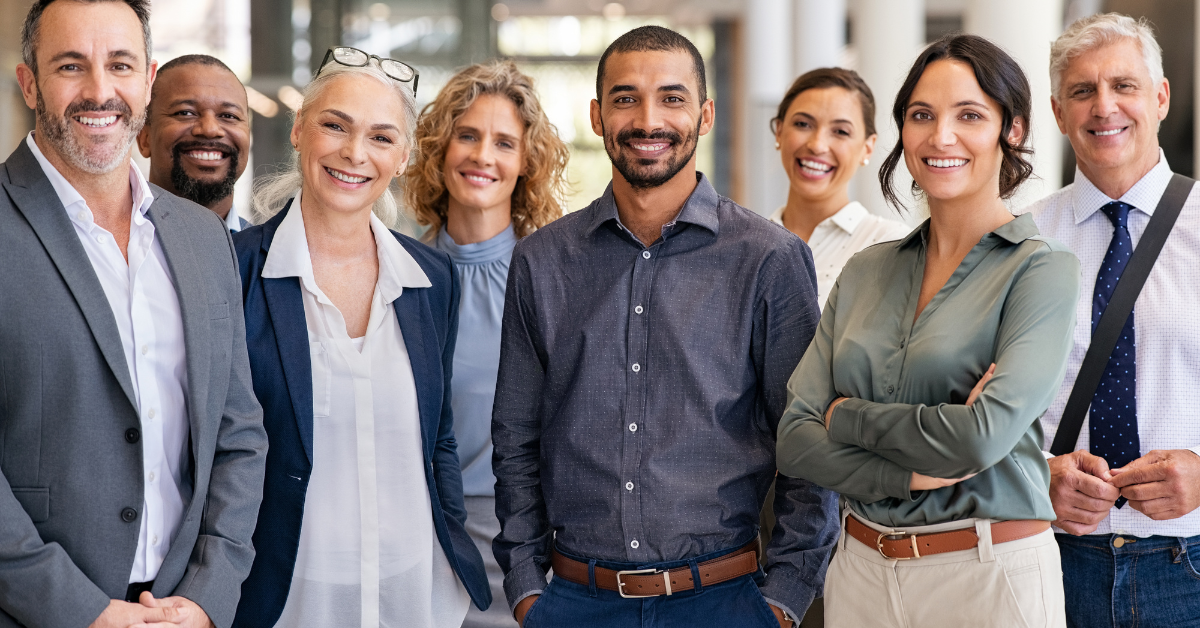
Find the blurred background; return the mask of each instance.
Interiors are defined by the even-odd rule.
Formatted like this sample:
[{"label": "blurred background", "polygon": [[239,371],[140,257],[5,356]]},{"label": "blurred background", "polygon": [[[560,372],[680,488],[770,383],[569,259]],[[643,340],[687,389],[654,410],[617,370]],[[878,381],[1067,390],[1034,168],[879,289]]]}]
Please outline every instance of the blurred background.
[{"label": "blurred background", "polygon": [[[187,53],[208,53],[223,59],[247,85],[254,115],[252,156],[247,173],[261,178],[288,160],[290,115],[328,46],[343,44],[406,61],[421,71],[418,101],[427,103],[457,67],[498,56],[512,58],[535,79],[548,116],[571,147],[569,210],[581,208],[602,192],[612,173],[601,142],[592,132],[587,118],[599,55],[614,38],[634,27],[653,23],[677,29],[693,40],[707,60],[709,94],[716,102],[717,124],[698,150],[699,168],[709,176],[718,191],[766,215],[786,200],[787,181],[767,125],[785,91],[798,73],[833,64],[856,69],[874,90],[878,104],[878,157],[858,174],[851,193],[872,211],[887,214],[873,171],[897,139],[888,111],[904,73],[923,44],[951,31],[965,31],[988,37],[1016,56],[1030,77],[1036,104],[1033,123],[1037,178],[1025,185],[1011,205],[1021,207],[1073,180],[1074,160],[1049,111],[1048,45],[1070,21],[1096,12],[1115,11],[1152,20],[1164,51],[1164,70],[1171,84],[1172,108],[1159,136],[1173,170],[1195,174],[1198,0],[503,0],[153,0],[152,27],[155,57],[161,63]],[[20,60],[19,30],[30,0],[0,0],[0,149],[2,160],[33,126],[33,115],[21,98],[14,71]],[[235,206],[246,213],[253,177],[243,176]]]}]

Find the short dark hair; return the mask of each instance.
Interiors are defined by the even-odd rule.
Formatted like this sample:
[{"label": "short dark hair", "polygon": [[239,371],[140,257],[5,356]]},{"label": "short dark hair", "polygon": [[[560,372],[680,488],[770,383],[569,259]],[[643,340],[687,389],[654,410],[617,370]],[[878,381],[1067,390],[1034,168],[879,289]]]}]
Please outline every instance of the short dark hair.
[{"label": "short dark hair", "polygon": [[[32,71],[36,77],[38,70],[36,60],[36,41],[39,34],[40,21],[44,12],[55,0],[36,0],[28,12],[22,30],[22,53],[23,61]],[[139,19],[143,34],[147,69],[151,60],[152,46],[150,24],[150,0],[71,0],[76,2],[92,4],[102,2],[121,2],[127,5]]]},{"label": "short dark hair", "polygon": [[875,121],[875,102],[872,91],[858,73],[853,70],[837,67],[827,67],[812,70],[798,77],[785,94],[778,107],[777,114],[770,122],[771,132],[775,133],[786,115],[789,107],[800,94],[808,90],[838,87],[858,95],[867,138],[876,134]]},{"label": "short dark hair", "polygon": [[[908,103],[919,80],[929,65],[939,60],[954,60],[970,65],[981,90],[1001,107],[1002,125],[998,141],[1002,152],[998,196],[1006,199],[1011,197],[1020,185],[1032,175],[1033,167],[1026,157],[1034,153],[1028,146],[1031,133],[1031,90],[1026,76],[1018,63],[998,46],[979,36],[963,34],[949,34],[931,44],[919,55],[897,95],[892,110],[893,117],[901,136],[881,166],[879,177],[883,193],[888,203],[901,210],[904,206],[894,188],[893,175],[903,155],[902,134]],[[1015,147],[1006,140],[1017,117],[1024,120],[1024,133]],[[914,193],[919,191],[914,181],[913,188]]]},{"label": "short dark hair", "polygon": [[622,35],[612,42],[599,59],[596,82],[597,100],[602,98],[602,88],[607,59],[613,54],[646,51],[687,52],[692,58],[696,77],[698,82],[700,102],[707,100],[705,67],[703,57],[693,43],[680,33],[660,26],[649,25],[636,28]]},{"label": "short dark hair", "polygon": [[[158,70],[158,77],[162,77],[166,71],[190,65],[198,65],[222,68],[236,78],[236,74],[224,63],[219,58],[204,54],[187,54],[173,59],[160,66]],[[147,111],[150,111],[154,105],[154,93],[157,91],[160,81],[156,80],[152,88],[151,95],[151,99]]]}]

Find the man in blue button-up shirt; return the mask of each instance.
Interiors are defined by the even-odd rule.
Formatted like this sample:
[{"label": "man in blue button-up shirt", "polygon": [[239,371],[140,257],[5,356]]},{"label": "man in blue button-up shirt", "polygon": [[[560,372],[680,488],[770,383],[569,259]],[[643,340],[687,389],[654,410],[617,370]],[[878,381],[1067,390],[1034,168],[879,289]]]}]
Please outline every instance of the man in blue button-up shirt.
[{"label": "man in blue button-up shirt", "polygon": [[[778,626],[798,619],[821,591],[828,558],[837,533],[836,495],[801,480],[779,477],[774,507],[777,521],[763,576],[753,559],[759,512],[775,473],[776,426],[785,406],[786,383],[813,335],[819,316],[811,254],[803,241],[718,194],[695,168],[695,144],[713,125],[714,107],[706,96],[702,58],[689,41],[668,29],[644,26],[617,39],[602,58],[590,118],[613,163],[613,182],[600,199],[527,237],[515,249],[508,281],[499,376],[493,415],[497,511],[503,530],[494,545],[513,615],[526,626]],[[555,577],[548,586],[545,574],[553,561]]]}]

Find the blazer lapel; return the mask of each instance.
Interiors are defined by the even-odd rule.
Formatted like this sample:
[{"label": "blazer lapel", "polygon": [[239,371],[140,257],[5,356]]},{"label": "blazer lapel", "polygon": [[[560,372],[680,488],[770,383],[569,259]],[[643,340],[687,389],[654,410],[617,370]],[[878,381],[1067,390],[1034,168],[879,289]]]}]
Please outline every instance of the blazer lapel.
[{"label": "blazer lapel", "polygon": [[135,411],[138,407],[133,391],[133,386],[122,343],[112,310],[89,258],[84,250],[60,200],[30,149],[23,139],[6,163],[12,182],[4,183],[4,187],[43,245],[78,304],[102,354]]},{"label": "blazer lapel", "polygon": [[[311,465],[313,461],[313,401],[311,355],[299,277],[260,278],[263,284],[264,296],[274,332],[282,366],[297,426],[305,452]],[[264,257],[269,254],[269,250],[276,228],[286,214],[290,205],[290,200],[288,205],[264,227],[262,246]]]},{"label": "blazer lapel", "polygon": [[393,303],[411,365],[417,393],[422,435],[426,459],[430,459],[437,440],[437,429],[440,422],[442,385],[441,378],[441,361],[436,349],[436,342],[425,336],[434,328],[426,301],[426,291],[418,288],[406,288]]},{"label": "blazer lapel", "polygon": [[180,215],[174,215],[164,193],[156,191],[154,201],[148,211],[148,217],[155,227],[155,235],[166,257],[168,268],[173,278],[181,312],[184,335],[188,392],[187,404],[193,455],[197,455],[197,448],[204,440],[203,427],[208,425],[206,401],[209,389],[211,336],[208,301],[205,286],[191,242],[186,236],[188,230]]}]

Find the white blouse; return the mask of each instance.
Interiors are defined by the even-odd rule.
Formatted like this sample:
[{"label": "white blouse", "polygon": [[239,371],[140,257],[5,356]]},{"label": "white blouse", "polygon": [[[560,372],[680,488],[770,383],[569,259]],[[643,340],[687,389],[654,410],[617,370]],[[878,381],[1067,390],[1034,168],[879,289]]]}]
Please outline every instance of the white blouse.
[{"label": "white blouse", "polygon": [[[851,202],[836,213],[818,224],[807,242],[813,254],[817,283],[819,306],[823,309],[832,288],[845,265],[854,254],[870,246],[883,242],[901,239],[913,230],[903,223],[873,215],[858,202]],[[784,208],[780,207],[769,217],[771,221],[782,226]]]},{"label": "white blouse", "polygon": [[406,289],[432,285],[420,266],[376,217],[370,217],[379,257],[379,272],[365,337],[350,339],[343,316],[315,282],[298,195],[276,233],[261,276],[299,277],[311,351],[313,395],[313,468],[306,496],[298,553],[288,598],[277,626],[323,628],[331,626],[459,628],[465,616],[470,599],[450,565],[434,533],[430,498],[425,477],[419,414],[412,368],[392,303]]}]

